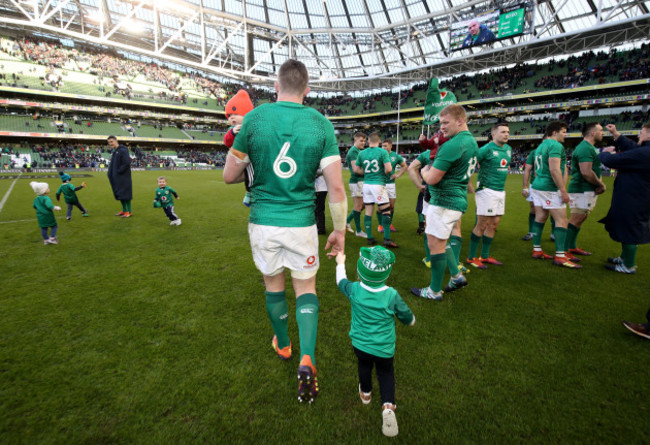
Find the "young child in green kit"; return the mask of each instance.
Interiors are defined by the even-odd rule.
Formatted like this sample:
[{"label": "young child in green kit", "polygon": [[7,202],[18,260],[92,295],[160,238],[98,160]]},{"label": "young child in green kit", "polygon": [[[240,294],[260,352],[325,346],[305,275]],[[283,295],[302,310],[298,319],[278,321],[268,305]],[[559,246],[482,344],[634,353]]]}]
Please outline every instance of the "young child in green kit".
[{"label": "young child in green kit", "polygon": [[[41,233],[44,241],[44,245],[51,244],[58,244],[58,241],[56,237],[58,227],[53,210],[60,211],[60,207],[54,205],[51,199],[46,195],[50,193],[49,185],[46,183],[42,183],[33,181],[29,184],[37,195],[33,203],[33,207],[36,211],[38,222],[41,229]],[[48,229],[51,229],[49,236],[48,234]]]}]

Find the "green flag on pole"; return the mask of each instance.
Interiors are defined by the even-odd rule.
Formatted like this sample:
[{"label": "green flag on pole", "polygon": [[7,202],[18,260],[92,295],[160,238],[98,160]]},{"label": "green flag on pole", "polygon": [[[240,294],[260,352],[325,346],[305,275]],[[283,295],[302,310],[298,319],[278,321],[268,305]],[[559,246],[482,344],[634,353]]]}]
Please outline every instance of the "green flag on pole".
[{"label": "green flag on pole", "polygon": [[433,125],[439,121],[439,114],[442,109],[451,104],[457,103],[457,98],[452,92],[439,89],[437,78],[432,78],[428,88],[426,101],[424,109],[423,125]]}]

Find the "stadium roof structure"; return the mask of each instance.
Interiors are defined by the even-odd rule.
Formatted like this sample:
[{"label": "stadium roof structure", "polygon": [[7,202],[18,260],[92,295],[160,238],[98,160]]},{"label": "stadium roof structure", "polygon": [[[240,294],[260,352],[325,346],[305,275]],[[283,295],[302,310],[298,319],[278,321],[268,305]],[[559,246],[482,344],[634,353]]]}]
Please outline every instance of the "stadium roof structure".
[{"label": "stadium roof structure", "polygon": [[[156,60],[172,62],[243,82],[271,85],[281,63],[291,57],[304,61],[310,72],[312,89],[320,91],[355,91],[388,88],[434,77],[443,77],[587,50],[648,40],[650,28],[650,1],[630,0],[305,0],[0,0],[0,31],[47,35],[108,46]],[[480,12],[516,5],[527,5],[532,23],[528,33],[480,47],[450,52],[450,28],[453,23],[470,19]]]}]

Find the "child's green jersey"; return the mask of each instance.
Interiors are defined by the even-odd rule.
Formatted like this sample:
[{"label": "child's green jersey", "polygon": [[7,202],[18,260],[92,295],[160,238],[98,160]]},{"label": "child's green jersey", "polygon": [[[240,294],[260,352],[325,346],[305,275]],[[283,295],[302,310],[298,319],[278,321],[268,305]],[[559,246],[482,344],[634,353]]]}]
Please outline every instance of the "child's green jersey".
[{"label": "child's green jersey", "polygon": [[57,225],[57,223],[53,211],[55,206],[49,196],[42,195],[38,196],[34,199],[33,206],[36,210],[37,215],[38,223],[40,227],[52,227]]},{"label": "child's green jersey", "polygon": [[231,150],[248,155],[254,173],[251,188],[251,209],[249,221],[255,224],[283,227],[307,227],[315,224],[315,188],[314,183],[317,170],[325,167],[336,160],[340,161],[340,154],[332,123],[316,110],[297,103],[281,101],[262,105],[249,112],[245,117],[240,131]]},{"label": "child's green jersey", "polygon": [[342,279],[338,285],[341,292],[349,298],[351,305],[351,328],[349,334],[354,347],[366,353],[385,358],[394,357],[396,336],[395,329],[395,315],[404,324],[409,324],[413,322],[414,315],[395,289],[388,286],[374,288],[365,285],[360,282],[353,282],[347,279]]},{"label": "child's green jersey", "polygon": [[174,197],[179,198],[176,192],[172,187],[166,186],[163,188],[158,187],[155,192],[155,200],[159,201],[164,209],[174,205]]},{"label": "child's green jersey", "polygon": [[75,204],[79,202],[76,193],[76,187],[72,183],[68,182],[62,184],[59,188],[56,193],[57,199],[62,193],[64,196],[64,202],[71,204]]}]

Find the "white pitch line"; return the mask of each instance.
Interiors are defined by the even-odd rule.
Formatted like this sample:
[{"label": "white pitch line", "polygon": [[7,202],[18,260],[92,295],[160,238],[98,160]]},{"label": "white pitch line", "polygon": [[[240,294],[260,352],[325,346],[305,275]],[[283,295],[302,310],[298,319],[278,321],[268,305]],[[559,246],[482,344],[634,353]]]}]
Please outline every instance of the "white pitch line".
[{"label": "white pitch line", "polygon": [[[24,220],[3,221],[0,221],[0,224],[19,223],[22,222],[33,222],[38,220],[36,219],[26,219]],[[63,218],[63,216],[59,216],[54,218],[59,219]]]},{"label": "white pitch line", "polygon": [[18,179],[22,176],[22,172],[21,172],[18,177],[14,180],[6,193],[3,198],[1,202],[0,200],[0,212],[1,212],[13,188]]}]

